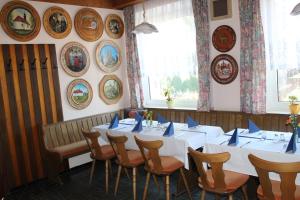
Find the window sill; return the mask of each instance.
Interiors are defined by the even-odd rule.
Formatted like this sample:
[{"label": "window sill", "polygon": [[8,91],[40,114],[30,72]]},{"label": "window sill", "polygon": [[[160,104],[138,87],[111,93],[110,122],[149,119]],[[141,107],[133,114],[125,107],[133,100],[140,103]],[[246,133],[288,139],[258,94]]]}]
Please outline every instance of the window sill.
[{"label": "window sill", "polygon": [[144,108],[153,109],[158,109],[173,110],[181,110],[185,111],[184,110],[194,111],[198,110],[196,108],[184,107],[177,107],[175,106],[171,108],[169,108],[165,106],[144,106]]}]

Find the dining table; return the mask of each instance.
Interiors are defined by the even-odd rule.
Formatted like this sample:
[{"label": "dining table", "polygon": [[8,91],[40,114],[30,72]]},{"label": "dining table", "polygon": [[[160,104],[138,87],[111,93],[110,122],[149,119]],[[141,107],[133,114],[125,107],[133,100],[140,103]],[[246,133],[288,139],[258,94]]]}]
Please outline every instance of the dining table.
[{"label": "dining table", "polygon": [[198,148],[203,147],[206,142],[212,140],[217,137],[224,134],[224,132],[222,128],[218,126],[199,125],[188,129],[188,125],[184,123],[173,123],[174,127],[174,134],[171,136],[164,136],[164,132],[171,122],[161,124],[156,121],[152,121],[152,122],[144,120],[142,124],[142,131],[138,132],[132,131],[137,122],[135,121],[137,120],[130,118],[120,120],[117,127],[109,129],[109,123],[93,127],[91,131],[99,131],[101,134],[100,140],[99,138],[100,143],[108,143],[108,138],[107,140],[106,133],[108,133],[117,136],[123,135],[127,136],[128,139],[125,145],[127,149],[139,150],[139,149],[135,141],[134,136],[138,137],[140,139],[148,141],[155,140],[162,140],[163,144],[158,153],[162,156],[173,156],[184,163],[185,168],[189,169],[188,151],[188,147],[195,149],[200,149]]},{"label": "dining table", "polygon": [[[228,145],[229,140],[234,132],[233,130],[217,137],[212,140],[207,140],[204,145],[203,152],[206,153],[214,153],[229,152],[231,156],[229,160],[223,164],[223,169],[240,173],[247,174],[253,176],[258,176],[254,167],[250,162],[248,158],[248,154],[252,154],[262,159],[275,162],[289,163],[292,162],[300,162],[300,143],[296,143],[297,149],[294,153],[287,153],[286,151],[287,147],[293,133],[285,132],[271,131],[261,130],[254,133],[249,133],[249,129],[241,129],[237,129],[238,133],[238,143],[235,145]],[[279,175],[275,173],[271,172],[269,175],[270,179],[279,181],[280,179]],[[295,181],[296,185],[300,185],[300,175],[298,174]]]}]

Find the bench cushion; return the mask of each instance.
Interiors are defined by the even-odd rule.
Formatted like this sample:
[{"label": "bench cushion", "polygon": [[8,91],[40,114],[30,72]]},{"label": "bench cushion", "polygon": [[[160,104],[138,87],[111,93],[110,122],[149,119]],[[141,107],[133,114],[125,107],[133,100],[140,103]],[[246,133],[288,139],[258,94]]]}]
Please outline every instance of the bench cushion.
[{"label": "bench cushion", "polygon": [[53,151],[57,152],[64,158],[68,158],[85,153],[89,151],[89,148],[87,144],[86,140],[82,140],[82,141],[61,146],[60,146],[53,148]]}]

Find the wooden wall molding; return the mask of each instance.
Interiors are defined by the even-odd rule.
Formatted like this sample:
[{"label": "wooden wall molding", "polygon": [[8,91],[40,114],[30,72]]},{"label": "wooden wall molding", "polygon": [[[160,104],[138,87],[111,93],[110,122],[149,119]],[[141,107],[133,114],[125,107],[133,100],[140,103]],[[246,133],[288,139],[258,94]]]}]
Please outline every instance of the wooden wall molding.
[{"label": "wooden wall molding", "polygon": [[54,3],[58,3],[65,4],[82,6],[95,7],[101,8],[116,9],[122,9],[128,6],[129,6],[144,2],[144,0],[84,0],[86,1],[78,0],[30,0],[32,1],[36,1]]}]

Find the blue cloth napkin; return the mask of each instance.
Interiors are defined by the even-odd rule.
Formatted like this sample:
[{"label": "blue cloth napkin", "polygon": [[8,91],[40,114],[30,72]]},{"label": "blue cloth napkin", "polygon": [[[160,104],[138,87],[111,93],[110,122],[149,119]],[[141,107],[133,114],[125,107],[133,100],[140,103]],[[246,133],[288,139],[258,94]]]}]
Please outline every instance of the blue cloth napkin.
[{"label": "blue cloth napkin", "polygon": [[256,125],[254,122],[249,119],[248,120],[248,125],[249,133],[254,133],[260,131],[260,130]]},{"label": "blue cloth napkin", "polygon": [[293,134],[288,144],[286,151],[286,153],[294,153],[296,150],[296,141],[297,143],[296,138],[296,134]]},{"label": "blue cloth napkin", "polygon": [[135,116],[135,120],[138,121],[141,119],[143,119],[143,117],[138,113],[140,112],[136,112]]},{"label": "blue cloth napkin", "polygon": [[238,130],[237,128],[236,128],[230,139],[228,143],[228,145],[235,146],[237,145],[239,141]]},{"label": "blue cloth napkin", "polygon": [[199,125],[199,123],[195,121],[190,117],[188,115],[187,120],[188,128],[190,128],[195,127]]},{"label": "blue cloth napkin", "polygon": [[164,136],[170,137],[170,136],[174,135],[174,127],[173,122],[170,122],[170,123],[163,135]]},{"label": "blue cloth napkin", "polygon": [[158,123],[163,124],[168,122],[164,117],[159,114],[157,114],[157,119]]},{"label": "blue cloth napkin", "polygon": [[142,125],[143,118],[140,118],[138,122],[132,130],[132,132],[141,132],[143,130]]},{"label": "blue cloth napkin", "polygon": [[300,127],[297,127],[298,138],[300,138]]},{"label": "blue cloth napkin", "polygon": [[115,114],[115,115],[110,123],[109,127],[107,128],[112,129],[118,127],[119,122],[118,115],[119,114]]}]

